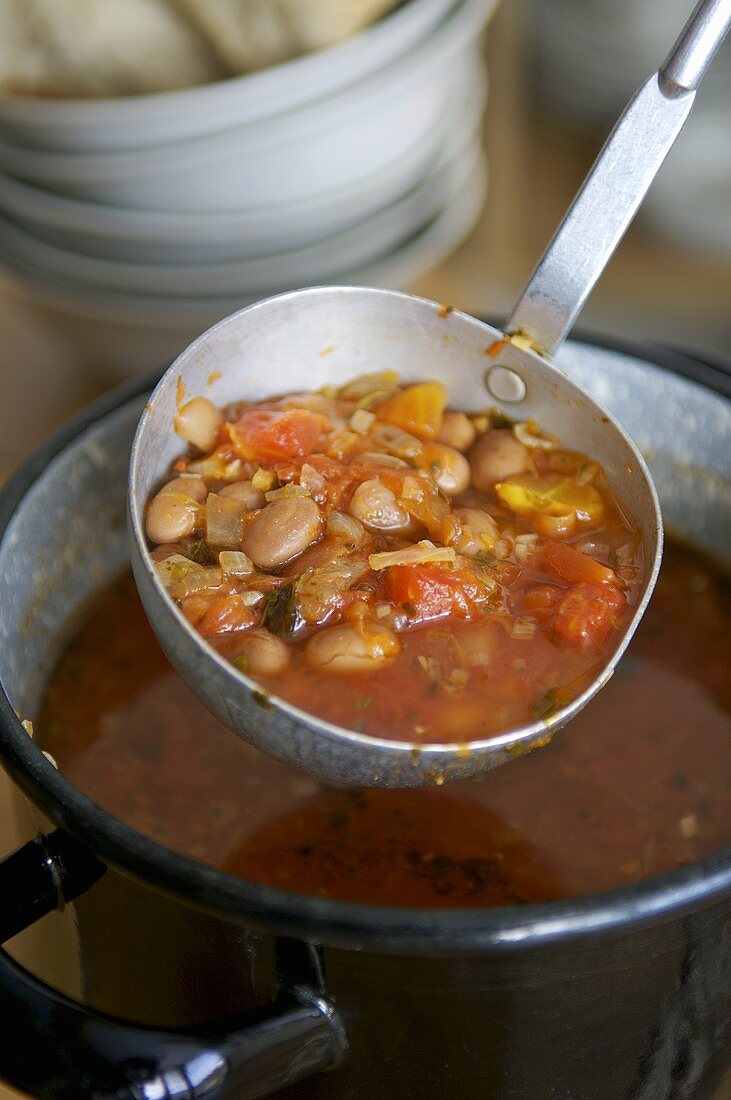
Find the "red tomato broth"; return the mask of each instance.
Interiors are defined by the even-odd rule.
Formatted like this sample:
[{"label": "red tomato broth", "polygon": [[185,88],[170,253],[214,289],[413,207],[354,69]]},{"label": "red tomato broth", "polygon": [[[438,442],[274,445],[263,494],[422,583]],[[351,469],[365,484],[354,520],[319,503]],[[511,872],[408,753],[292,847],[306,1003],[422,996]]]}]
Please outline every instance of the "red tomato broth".
[{"label": "red tomato broth", "polygon": [[[148,508],[148,531],[162,582],[206,640],[272,694],[326,720],[370,735],[415,743],[475,741],[544,716],[570,701],[592,681],[631,615],[645,574],[639,535],[596,462],[543,437],[534,423],[507,428],[503,415],[492,412],[460,418],[460,446],[444,444],[446,390],[438,381],[400,387],[393,372],[381,372],[321,393],[287,395],[220,411],[199,397],[194,401],[218,427],[205,448],[200,432],[180,432],[203,449],[176,461],[172,471],[194,477],[197,503],[181,501],[181,478],[160,490]],[[173,538],[149,517],[166,499],[184,522]],[[257,499],[241,503],[222,498],[247,486]],[[286,531],[286,551],[271,546]],[[266,644],[266,664],[257,658],[260,645]],[[302,611],[306,589],[310,614]]]},{"label": "red tomato broth", "polygon": [[[530,718],[539,717],[579,694],[589,684],[596,666],[579,660],[572,652],[552,645],[541,633],[529,639],[511,639],[500,622],[446,624],[437,619],[401,636],[402,648],[397,658],[374,677],[352,677],[344,684],[308,666],[300,652],[294,652],[285,680],[260,678],[262,685],[295,705],[333,723],[377,737],[385,731],[400,731],[405,739],[422,742],[479,740]],[[457,674],[465,664],[465,653],[470,651],[475,660],[490,659],[490,669],[477,663],[469,669],[471,691],[466,692]]]},{"label": "red tomato broth", "polygon": [[221,727],[170,668],[151,634],[129,576],[99,596],[51,676],[36,725],[39,744],[53,754],[62,772],[103,807],[142,832],[183,853],[255,881],[311,895],[377,904],[444,907],[514,904],[583,895],[639,881],[700,858],[731,844],[731,686],[727,672],[731,655],[731,583],[708,560],[669,543],[654,599],[612,681],[550,746],[474,781],[415,791],[336,791],[254,750]]}]

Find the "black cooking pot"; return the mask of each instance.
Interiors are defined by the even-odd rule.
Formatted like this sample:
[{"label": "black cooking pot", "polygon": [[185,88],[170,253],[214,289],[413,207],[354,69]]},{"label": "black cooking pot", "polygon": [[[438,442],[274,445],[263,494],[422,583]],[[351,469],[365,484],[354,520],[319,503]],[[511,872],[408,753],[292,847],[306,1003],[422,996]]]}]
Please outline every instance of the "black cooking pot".
[{"label": "black cooking pot", "polygon": [[[150,383],[128,385],[79,416],[34,455],[6,488],[0,500],[0,671],[7,695],[0,698],[0,754],[19,787],[29,841],[0,864],[0,940],[30,928],[33,976],[0,951],[0,1076],[34,1096],[53,1098],[180,1098],[409,1096],[514,1100],[658,1100],[708,1097],[731,1060],[731,851],[630,888],[566,902],[486,910],[445,911],[392,909],[325,901],[258,886],[178,855],[120,823],[64,779],[30,740],[16,715],[32,714],[72,614],[125,563],[125,470],[129,443]],[[610,406],[638,442],[650,461],[669,523],[702,546],[726,550],[731,503],[728,462],[731,379],[713,366],[670,351],[572,343],[561,358],[563,367]]]}]

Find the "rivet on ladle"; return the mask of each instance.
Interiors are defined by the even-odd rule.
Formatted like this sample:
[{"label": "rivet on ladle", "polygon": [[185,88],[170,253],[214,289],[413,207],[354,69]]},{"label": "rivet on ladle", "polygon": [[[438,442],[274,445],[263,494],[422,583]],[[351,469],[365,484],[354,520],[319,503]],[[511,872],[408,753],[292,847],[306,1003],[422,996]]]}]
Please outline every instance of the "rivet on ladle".
[{"label": "rivet on ladle", "polygon": [[486,387],[494,398],[499,401],[512,404],[521,402],[525,399],[527,391],[526,385],[522,377],[516,372],[506,367],[498,365],[487,370],[485,376]]}]

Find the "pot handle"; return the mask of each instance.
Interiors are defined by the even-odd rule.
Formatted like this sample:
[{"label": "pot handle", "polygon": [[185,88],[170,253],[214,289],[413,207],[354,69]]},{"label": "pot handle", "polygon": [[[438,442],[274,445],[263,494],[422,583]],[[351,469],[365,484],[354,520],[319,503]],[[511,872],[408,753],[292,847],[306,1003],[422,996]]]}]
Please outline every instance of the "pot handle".
[{"label": "pot handle", "polygon": [[[40,982],[0,949],[0,1018],[3,1022],[0,1046],[0,1076],[11,1085],[41,1100],[253,1100],[317,1072],[337,1066],[347,1048],[344,1030],[326,993],[315,947],[299,940],[277,939],[276,944],[280,990],[271,1005],[193,1029],[164,1031],[122,1021],[77,1003]],[[0,943],[46,914],[80,895],[102,876],[106,868],[85,846],[61,829],[26,844],[0,862]]]}]

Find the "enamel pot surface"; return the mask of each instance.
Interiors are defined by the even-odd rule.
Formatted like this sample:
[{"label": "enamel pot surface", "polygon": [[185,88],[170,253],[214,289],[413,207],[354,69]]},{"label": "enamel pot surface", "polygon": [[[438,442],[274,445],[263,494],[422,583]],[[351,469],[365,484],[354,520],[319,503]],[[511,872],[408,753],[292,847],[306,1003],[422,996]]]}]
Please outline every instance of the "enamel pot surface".
[{"label": "enamel pot surface", "polygon": [[[132,436],[151,384],[136,384],[106,398],[71,423],[33,457],[5,489],[0,506],[0,753],[25,801],[27,844],[0,863],[0,939],[35,935],[34,977],[0,952],[0,1009],[4,1024],[0,1076],[38,1098],[190,1098],[407,1096],[492,1098],[507,1100],[708,1097],[731,1060],[731,851],[630,888],[569,901],[486,910],[412,910],[345,904],[279,891],[233,877],[166,849],[107,814],[59,774],[28,737],[18,717],[33,716],[46,679],[64,643],[66,623],[126,564],[125,475]],[[648,459],[669,527],[719,555],[728,552],[731,500],[728,460],[731,425],[728,376],[672,351],[608,348],[575,342],[566,346],[558,364],[613,411]]]}]

